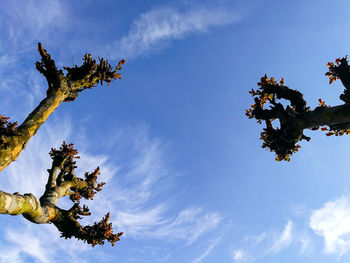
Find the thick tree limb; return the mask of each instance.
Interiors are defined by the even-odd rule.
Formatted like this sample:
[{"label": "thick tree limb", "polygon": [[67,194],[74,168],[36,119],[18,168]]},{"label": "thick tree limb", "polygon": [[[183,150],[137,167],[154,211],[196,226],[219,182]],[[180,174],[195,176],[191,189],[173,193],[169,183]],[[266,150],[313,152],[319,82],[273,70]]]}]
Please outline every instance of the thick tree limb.
[{"label": "thick tree limb", "polygon": [[[303,134],[305,129],[315,130],[322,126],[329,126],[321,128],[328,131],[327,136],[332,135],[337,135],[350,134],[350,68],[346,57],[341,59],[336,59],[335,63],[328,63],[329,70],[326,74],[330,79],[330,84],[339,78],[344,86],[344,92],[340,95],[340,99],[346,103],[338,106],[331,107],[324,105],[324,102],[320,99],[320,106],[311,111],[307,106],[302,94],[298,90],[293,90],[284,85],[283,77],[279,83],[273,78],[269,78],[265,75],[258,84],[259,89],[250,92],[254,98],[254,104],[246,111],[246,115],[250,118],[255,118],[260,123],[265,122],[266,126],[261,133],[261,138],[264,142],[262,148],[268,148],[277,155],[276,160],[290,160],[290,156],[297,151],[300,147],[297,143],[303,139],[308,140],[311,139]],[[285,106],[277,101],[281,99],[289,101],[290,105]],[[273,127],[273,120],[279,120],[279,127]],[[264,107],[269,104],[269,108]]]},{"label": "thick tree limb", "polygon": [[46,93],[46,97],[28,116],[21,125],[16,128],[17,123],[9,123],[6,118],[2,116],[0,118],[0,172],[19,156],[21,152],[30,139],[47,119],[57,108],[63,102],[73,101],[77,97],[79,93],[86,89],[89,89],[104,81],[109,85],[111,81],[122,77],[118,72],[126,61],[122,59],[114,69],[108,62],[101,58],[98,63],[94,60],[90,54],[84,55],[83,63],[80,67],[76,66],[72,67],[64,67],[68,74],[64,74],[62,70],[57,69],[55,62],[39,42],[38,47],[39,53],[41,57],[41,61],[36,63],[37,70],[45,76],[48,83],[48,88]]},{"label": "thick tree limb", "polygon": [[41,224],[42,223],[46,223],[55,217],[56,213],[54,208],[50,206],[42,207],[38,199],[32,194],[28,194],[20,195],[16,193],[15,194],[11,194],[1,191],[0,192],[0,214],[18,215],[22,214],[26,218],[31,221],[35,223]]},{"label": "thick tree limb", "polygon": [[[49,175],[44,194],[38,200],[33,194],[27,194],[21,195],[17,193],[11,194],[0,191],[0,214],[18,215],[22,214],[26,219],[37,224],[52,223],[56,226],[61,233],[61,237],[68,238],[74,237],[94,246],[98,244],[103,245],[106,241],[112,244],[120,240],[121,233],[114,234],[112,230],[112,223],[109,223],[109,213],[99,222],[95,223],[91,226],[81,226],[78,221],[81,217],[90,215],[89,209],[85,206],[79,207],[79,201],[82,197],[86,199],[93,199],[94,195],[101,190],[104,183],[97,183],[97,176],[99,173],[99,167],[92,173],[85,173],[85,179],[76,177],[74,173],[75,165],[75,158],[78,158],[77,153],[72,144],[68,145],[63,143],[59,150],[52,149],[50,153],[53,160],[52,167],[48,171]],[[60,209],[57,205],[59,198],[69,195],[74,204],[69,210]]]}]

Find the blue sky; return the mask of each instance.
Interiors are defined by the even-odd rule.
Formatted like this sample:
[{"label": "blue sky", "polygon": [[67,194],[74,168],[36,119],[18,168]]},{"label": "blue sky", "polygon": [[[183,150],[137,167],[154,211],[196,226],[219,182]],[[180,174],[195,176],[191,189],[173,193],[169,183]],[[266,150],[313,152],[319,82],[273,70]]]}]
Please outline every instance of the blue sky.
[{"label": "blue sky", "polygon": [[[48,151],[65,141],[74,143],[82,158],[78,162],[80,174],[101,166],[101,179],[108,183],[89,205],[93,215],[83,223],[92,223],[110,211],[115,229],[126,233],[116,247],[105,246],[92,248],[78,241],[60,239],[58,231],[51,225],[35,225],[20,217],[0,216],[0,262],[187,262],[191,263],[298,262],[350,262],[350,181],[348,169],[349,137],[329,138],[320,132],[308,132],[312,137],[288,163],[274,161],[274,156],[262,148],[259,133],[262,128],[255,122],[246,118],[244,112],[253,102],[248,93],[265,73],[276,78],[284,77],[287,86],[302,91],[313,108],[321,97],[329,105],[341,104],[337,96],[343,91],[339,82],[329,86],[325,75],[327,62],[349,53],[350,44],[348,12],[350,8],[348,1],[289,1],[248,1],[240,0],[190,1],[55,1],[4,1],[0,8],[0,113],[20,122],[44,97],[47,84],[33,64],[38,60],[37,42],[41,41],[60,67],[80,63],[84,52],[104,57],[115,63],[121,58],[126,58],[122,80],[113,82],[110,87],[100,86],[80,94],[76,101],[61,105],[30,142],[18,160],[3,171],[0,177],[0,189],[9,192],[32,193],[39,196],[43,193],[50,161]],[[70,203],[63,199],[60,206],[68,208]]]}]

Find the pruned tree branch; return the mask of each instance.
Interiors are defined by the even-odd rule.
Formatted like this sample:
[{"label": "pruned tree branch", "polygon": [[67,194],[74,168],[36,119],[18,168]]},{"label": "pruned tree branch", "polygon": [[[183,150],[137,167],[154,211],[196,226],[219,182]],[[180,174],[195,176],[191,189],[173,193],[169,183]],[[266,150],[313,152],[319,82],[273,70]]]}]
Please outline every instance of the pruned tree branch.
[{"label": "pruned tree branch", "polygon": [[[74,159],[79,158],[77,150],[73,148],[72,144],[67,145],[64,141],[59,150],[52,149],[50,153],[52,160],[52,166],[48,171],[49,175],[44,194],[39,199],[31,194],[27,194],[21,195],[17,193],[11,194],[0,191],[0,214],[20,215],[21,214],[30,221],[38,224],[53,223],[61,233],[61,237],[68,238],[74,237],[94,246],[97,245],[102,245],[106,242],[110,242],[113,246],[115,242],[119,241],[123,233],[114,234],[112,230],[112,223],[109,223],[110,216],[108,212],[105,217],[91,225],[83,226],[77,221],[83,216],[89,216],[91,214],[87,206],[81,207],[79,203],[81,198],[90,199],[92,200],[95,194],[100,191],[104,183],[97,183],[97,177],[100,171],[97,167],[93,173],[86,173],[84,179],[75,176],[76,163]],[[65,196],[70,196],[70,200],[75,204],[68,210],[62,209],[57,206],[59,199]]]},{"label": "pruned tree branch", "polygon": [[10,123],[7,118],[3,116],[0,117],[0,172],[19,156],[21,152],[30,139],[47,119],[49,115],[53,113],[62,102],[67,102],[75,100],[80,92],[93,87],[104,82],[108,84],[112,81],[121,77],[120,71],[126,60],[121,60],[114,68],[104,58],[99,58],[99,61],[93,60],[91,54],[86,54],[83,59],[83,63],[81,66],[63,67],[66,73],[56,67],[55,62],[43,47],[41,43],[38,43],[38,50],[41,57],[41,61],[36,63],[37,70],[44,75],[48,83],[48,87],[45,98],[40,103],[28,116],[21,125],[17,127],[17,123]]},{"label": "pruned tree branch", "polygon": [[[250,118],[255,118],[260,123],[265,122],[266,126],[261,133],[261,139],[264,141],[262,147],[271,149],[270,151],[275,152],[277,161],[285,160],[289,161],[292,154],[298,151],[301,146],[297,143],[304,139],[309,141],[310,137],[305,136],[303,133],[305,129],[316,130],[321,126],[328,126],[321,129],[323,131],[328,131],[326,135],[337,135],[350,134],[350,67],[346,58],[336,59],[334,63],[327,63],[329,70],[325,75],[329,77],[331,85],[336,79],[340,79],[344,87],[344,92],[339,96],[346,104],[332,107],[324,105],[326,104],[319,98],[319,106],[312,110],[308,107],[306,102],[303,98],[303,94],[284,85],[284,81],[283,77],[278,83],[274,78],[269,78],[265,75],[258,84],[258,90],[251,89],[250,93],[254,98],[254,104],[252,104],[250,109],[246,110],[246,115]],[[290,105],[284,106],[280,101],[282,99],[286,100]],[[279,127],[274,125],[275,121],[279,122]]]}]

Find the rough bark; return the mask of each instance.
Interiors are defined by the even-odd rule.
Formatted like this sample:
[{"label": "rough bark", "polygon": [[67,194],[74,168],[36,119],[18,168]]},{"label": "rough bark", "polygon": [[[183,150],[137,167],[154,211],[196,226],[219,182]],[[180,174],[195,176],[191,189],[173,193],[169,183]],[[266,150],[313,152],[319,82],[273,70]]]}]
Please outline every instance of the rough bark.
[{"label": "rough bark", "polygon": [[38,47],[39,53],[41,57],[41,61],[36,63],[37,70],[45,76],[48,83],[48,88],[45,97],[41,102],[28,116],[20,126],[16,127],[16,123],[9,123],[5,117],[1,115],[0,122],[0,172],[12,162],[16,160],[30,139],[47,119],[57,108],[63,102],[73,101],[78,95],[78,93],[86,89],[89,89],[104,81],[109,84],[113,79],[121,78],[121,74],[118,73],[125,61],[121,60],[116,67],[112,68],[106,60],[100,58],[98,63],[92,59],[90,54],[85,54],[82,66],[64,67],[66,74],[61,70],[57,69],[55,63],[39,42]]},{"label": "rough bark", "polygon": [[[99,222],[95,223],[91,226],[82,226],[78,221],[81,217],[90,215],[89,209],[86,206],[80,207],[79,202],[81,198],[92,199],[96,193],[100,191],[104,183],[97,183],[97,177],[99,174],[99,167],[94,172],[85,174],[85,179],[76,177],[74,172],[76,163],[74,159],[78,158],[77,153],[72,144],[68,145],[64,143],[59,150],[52,149],[50,153],[53,160],[52,167],[48,171],[49,175],[44,194],[39,199],[31,194],[27,194],[21,195],[17,193],[11,194],[0,191],[0,214],[21,215],[28,220],[36,224],[53,223],[61,233],[61,237],[68,238],[74,237],[94,246],[97,244],[103,245],[106,241],[112,244],[120,240],[121,233],[114,234],[112,230],[112,224],[108,223],[109,219],[109,213]],[[68,195],[75,204],[68,210],[62,209],[57,206],[59,199]]]},{"label": "rough bark", "polygon": [[39,201],[35,196],[31,194],[27,194],[21,195],[17,193],[13,194],[5,193],[7,192],[0,191],[0,214],[18,215],[22,214],[25,218],[32,222],[40,224],[46,223],[55,217],[56,213],[54,207],[48,206],[42,207]]},{"label": "rough bark", "polygon": [[[81,198],[92,199],[96,193],[100,191],[104,183],[97,183],[97,177],[99,173],[99,167],[93,173],[85,173],[85,178],[80,178],[75,175],[77,153],[72,144],[68,145],[63,143],[60,149],[52,149],[50,155],[53,161],[52,166],[48,171],[49,175],[44,194],[39,199],[31,194],[8,193],[0,190],[0,214],[21,215],[28,220],[36,224],[53,223],[61,233],[61,237],[68,238],[75,237],[93,246],[97,244],[102,245],[107,241],[114,245],[123,233],[114,234],[112,230],[112,223],[109,223],[109,213],[100,221],[90,226],[82,226],[78,221],[81,217],[91,215],[87,206],[80,207],[79,203]],[[8,117],[0,116],[0,172],[18,157],[30,139],[47,119],[57,108],[61,103],[75,100],[80,92],[91,88],[104,81],[108,83],[122,76],[118,72],[126,61],[122,60],[113,69],[106,60],[100,58],[98,63],[88,54],[84,55],[82,66],[64,67],[66,74],[61,70],[57,69],[55,63],[39,42],[38,49],[42,60],[36,63],[37,70],[44,75],[48,83],[47,95],[19,126],[15,123],[10,122]],[[74,205],[68,210],[62,209],[57,206],[58,200],[68,195]]]}]

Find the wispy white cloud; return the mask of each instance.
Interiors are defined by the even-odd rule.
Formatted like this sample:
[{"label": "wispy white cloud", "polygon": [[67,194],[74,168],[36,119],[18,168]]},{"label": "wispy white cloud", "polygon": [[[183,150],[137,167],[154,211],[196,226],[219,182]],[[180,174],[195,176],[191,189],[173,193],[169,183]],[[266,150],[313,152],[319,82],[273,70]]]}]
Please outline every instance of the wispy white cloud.
[{"label": "wispy white cloud", "polygon": [[186,208],[180,211],[177,215],[174,220],[168,220],[157,229],[153,232],[148,232],[151,236],[164,239],[183,239],[187,240],[188,245],[194,242],[202,235],[206,232],[218,226],[222,219],[222,218],[218,213],[212,212],[207,212],[202,209],[197,207],[192,207],[190,208]]},{"label": "wispy white cloud", "polygon": [[255,246],[260,244],[267,239],[270,234],[271,231],[267,231],[269,232],[263,232],[257,235],[250,235],[245,237],[244,240],[246,243],[253,244]]},{"label": "wispy white cloud", "polygon": [[62,242],[62,241],[53,225],[35,225],[29,222],[23,222],[21,223],[16,223],[12,224],[8,223],[9,227],[2,233],[2,242],[3,244],[0,249],[0,262],[28,262],[28,258],[40,263],[55,262],[70,262],[74,263],[81,262],[86,262],[81,256],[82,253],[91,253],[92,249],[91,247],[76,240],[66,240],[66,242]]},{"label": "wispy white cloud", "polygon": [[250,260],[250,257],[246,251],[247,250],[241,249],[234,249],[233,252],[233,260],[236,262],[245,262]]},{"label": "wispy white cloud", "polygon": [[[27,68],[19,66],[19,67],[15,69],[11,67],[7,68],[8,64],[4,65],[3,69],[0,62],[0,76],[1,80],[0,86],[0,90],[3,95],[0,99],[0,113],[11,117],[11,121],[22,121],[36,106],[44,96],[47,84],[43,76],[42,76],[35,70],[34,66]],[[12,106],[16,104],[16,107]]]},{"label": "wispy white cloud", "polygon": [[209,245],[202,254],[193,260],[192,259],[192,263],[198,263],[203,261],[211,252],[220,242],[222,238],[222,236],[220,236],[210,241]]},{"label": "wispy white cloud", "polygon": [[[215,212],[207,211],[203,208],[186,203],[177,210],[173,209],[171,204],[166,197],[162,194],[164,189],[170,190],[172,186],[172,179],[177,176],[166,164],[163,144],[157,139],[153,140],[149,138],[146,130],[142,129],[135,133],[128,132],[120,137],[121,143],[129,140],[128,147],[132,152],[124,152],[127,158],[111,162],[109,157],[101,155],[92,155],[85,151],[80,152],[81,159],[79,159],[77,173],[81,174],[85,171],[92,170],[97,166],[101,167],[101,180],[108,182],[102,192],[97,195],[92,202],[87,202],[93,215],[84,219],[83,223],[88,224],[101,218],[106,212],[110,210],[115,231],[125,231],[124,239],[131,238],[135,240],[160,240],[166,242],[177,242],[181,245],[191,245],[206,233],[216,228],[222,220],[222,216]],[[42,194],[47,178],[46,170],[51,164],[48,153],[51,147],[58,147],[64,139],[68,142],[74,138],[72,123],[68,119],[58,120],[53,117],[51,122],[45,124],[27,145],[27,149],[22,153],[18,160],[4,170],[0,179],[1,191],[26,193],[30,192],[38,196]],[[18,262],[26,257],[33,257],[36,261],[45,263],[47,258],[57,258],[61,252],[68,257],[73,243],[80,252],[80,245],[85,253],[90,253],[90,247],[78,241],[60,239],[58,231],[52,226],[34,226],[24,220],[17,228],[11,227],[10,222],[3,230],[3,236],[13,249],[3,254],[0,258],[4,260],[8,257],[19,258]],[[62,201],[59,205],[67,208],[71,207],[70,201]],[[32,239],[30,250],[22,244]],[[1,218],[9,222],[13,218]],[[29,251],[42,251],[42,253],[33,253]],[[169,250],[162,254],[169,254]],[[122,152],[126,149],[121,147]]]},{"label": "wispy white cloud", "polygon": [[309,212],[309,208],[304,203],[300,204],[293,203],[290,207],[292,213],[294,217],[299,218],[303,218],[307,217],[307,216]]},{"label": "wispy white cloud", "polygon": [[[104,208],[111,209],[113,220],[118,228],[126,232],[126,236],[134,238],[153,238],[170,241],[185,240],[187,244],[191,244],[196,241],[199,237],[208,231],[218,226],[222,219],[221,215],[215,212],[210,212],[206,211],[201,207],[188,204],[177,212],[172,209],[170,203],[166,200],[169,198],[162,195],[171,189],[174,180],[178,175],[168,167],[165,157],[165,146],[157,139],[150,139],[145,128],[140,128],[137,132],[132,135],[132,140],[126,139],[121,134],[120,141],[129,141],[127,151],[124,147],[122,151],[128,155],[133,154],[134,158],[123,164],[124,160],[114,163],[119,167],[115,172],[113,179],[108,182],[108,187],[114,191],[108,191],[107,196],[96,198],[96,209]],[[118,156],[122,154],[114,154]]]},{"label": "wispy white cloud", "polygon": [[158,8],[141,14],[139,18],[135,20],[127,36],[123,37],[120,41],[116,41],[110,48],[113,57],[115,50],[119,55],[129,59],[152,51],[159,50],[166,40],[180,39],[191,33],[201,33],[206,32],[212,27],[230,24],[239,20],[240,16],[236,13],[227,9],[215,7],[211,5],[209,8],[199,7],[184,11],[180,11],[172,8]]},{"label": "wispy white cloud", "polygon": [[[126,139],[133,150],[128,152],[128,158],[113,160],[107,155],[92,155],[87,151],[81,152],[78,172],[90,170],[99,165],[102,171],[102,180],[107,181],[107,185],[89,206],[94,213],[90,219],[84,219],[84,222],[92,222],[110,210],[116,229],[125,232],[125,238],[139,239],[154,239],[169,242],[178,242],[187,246],[192,245],[204,235],[219,226],[223,217],[218,213],[206,210],[200,205],[187,203],[182,205],[177,204],[177,209],[173,208],[170,198],[161,195],[173,187],[172,181],[179,175],[168,167],[163,143],[157,139],[151,139],[146,130],[142,129],[134,134],[122,135],[114,143],[119,144]],[[13,121],[22,119],[43,97],[46,83],[40,74],[35,71],[34,67],[29,70],[26,66],[17,65],[20,57],[28,55],[28,49],[33,49],[33,43],[50,38],[55,29],[60,30],[67,26],[69,13],[62,1],[53,1],[41,3],[39,9],[35,1],[28,1],[21,3],[14,1],[6,7],[0,6],[0,30],[7,36],[1,46],[7,54],[0,54],[0,64],[2,79],[0,90],[6,91],[6,98],[0,99],[3,113],[11,116]],[[239,16],[233,12],[218,8],[203,8],[187,10],[182,12],[171,8],[152,9],[141,15],[134,23],[127,36],[115,43],[129,58],[150,52],[168,40],[182,38],[192,33],[207,32],[211,27],[229,24],[238,20]],[[32,193],[39,197],[42,193],[47,179],[46,169],[50,167],[49,151],[51,147],[58,147],[62,141],[72,137],[72,125],[66,118],[57,122],[51,121],[45,124],[31,141],[19,159],[4,170],[0,179],[1,189],[9,192]],[[39,262],[45,262],[46,258],[59,256],[58,247],[68,255],[73,247],[90,251],[86,245],[71,240],[67,241],[61,240],[56,229],[45,226],[34,228],[29,224],[21,223],[18,228],[6,227],[2,233],[12,249],[0,254],[1,262],[10,258],[20,263],[27,255]],[[216,246],[215,241],[207,249],[198,260],[205,258]],[[24,241],[33,240],[31,250],[21,247]],[[59,202],[67,207],[70,202]],[[11,112],[13,104],[18,106]],[[124,152],[119,152],[119,156],[123,156]],[[40,251],[34,253],[29,251]]]},{"label": "wispy white cloud", "polygon": [[[67,36],[64,32],[79,31],[75,26],[79,16],[63,1],[54,0],[43,2],[38,6],[36,1],[30,0],[23,2],[16,0],[0,6],[0,33],[4,36],[0,42],[0,76],[2,80],[0,84],[0,90],[6,93],[6,99],[0,98],[1,112],[14,117],[24,118],[24,114],[42,99],[47,85],[46,81],[35,69],[22,63],[28,56],[32,59],[38,41],[48,43],[52,46],[59,45]],[[158,50],[170,40],[183,38],[192,33],[199,33],[208,32],[212,27],[226,25],[239,20],[240,16],[230,9],[222,7],[207,7],[203,6],[199,7],[193,6],[182,11],[169,7],[153,9],[142,14],[134,21],[128,34],[110,45],[95,46],[95,49],[100,49],[102,54],[106,54],[109,58],[113,58],[116,53],[126,58],[132,58],[149,52]],[[15,117],[11,109],[11,103],[17,103],[18,111]],[[77,44],[76,40],[72,40],[73,49],[81,51],[81,43]],[[57,62],[65,56],[62,52],[60,56],[54,56]]]},{"label": "wispy white cloud", "polygon": [[292,221],[288,221],[282,233],[276,237],[271,247],[267,252],[268,253],[277,253],[286,248],[291,244],[293,238],[292,235],[292,231],[293,225]]},{"label": "wispy white cloud", "polygon": [[10,246],[6,245],[0,248],[0,261],[1,263],[12,262],[22,263],[23,261],[20,256],[20,248],[14,248]]},{"label": "wispy white cloud", "polygon": [[253,262],[259,259],[267,256],[272,254],[276,254],[287,248],[292,244],[293,240],[300,240],[295,238],[295,234],[293,228],[293,222],[289,220],[286,224],[281,232],[279,232],[272,230],[265,231],[260,234],[256,235],[249,235],[244,238],[244,243],[245,243],[242,247],[238,248],[237,247],[232,250],[232,257],[235,262]]},{"label": "wispy white cloud", "polygon": [[39,37],[42,40],[47,39],[49,35],[53,35],[55,30],[62,28],[67,25],[68,11],[62,1],[56,0],[41,2],[39,5],[37,1],[30,0],[23,2],[17,0],[8,2],[0,7],[1,16],[0,23],[1,30],[8,36],[6,38],[2,38],[2,42],[6,40],[6,43],[2,43],[6,48],[7,52],[16,50],[18,52],[32,47],[33,41],[37,42]]},{"label": "wispy white cloud", "polygon": [[325,246],[324,251],[325,253],[343,255],[350,251],[350,198],[343,195],[342,197],[326,203],[320,209],[313,211],[309,223],[310,228],[315,231],[315,233],[323,237]]},{"label": "wispy white cloud", "polygon": [[60,31],[64,31],[68,27],[69,23],[70,12],[63,1],[56,0],[46,1],[39,3],[33,0],[23,1],[13,0],[15,1],[8,1],[0,6],[0,33],[2,37],[0,40],[0,76],[1,80],[0,89],[7,96],[3,96],[0,100],[1,110],[2,114],[8,111],[13,115],[11,104],[16,103],[17,113],[22,112],[26,112],[34,107],[32,106],[43,98],[44,92],[47,85],[43,78],[35,69],[33,61],[30,66],[24,62],[30,57],[31,61],[36,52],[37,42],[60,44],[57,37]]},{"label": "wispy white cloud", "polygon": [[[31,257],[36,259],[40,262],[45,263],[50,262],[51,250],[45,249],[44,247],[44,243],[39,240],[39,239],[26,234],[23,235],[23,232],[20,232],[13,229],[7,229],[6,234],[6,239],[17,247],[18,254],[22,253],[31,256]],[[26,230],[26,231],[31,228],[29,227],[26,228],[21,230]]]},{"label": "wispy white cloud", "polygon": [[308,254],[312,251],[313,243],[312,239],[311,238],[308,234],[304,233],[299,239],[300,245],[300,254]]}]

